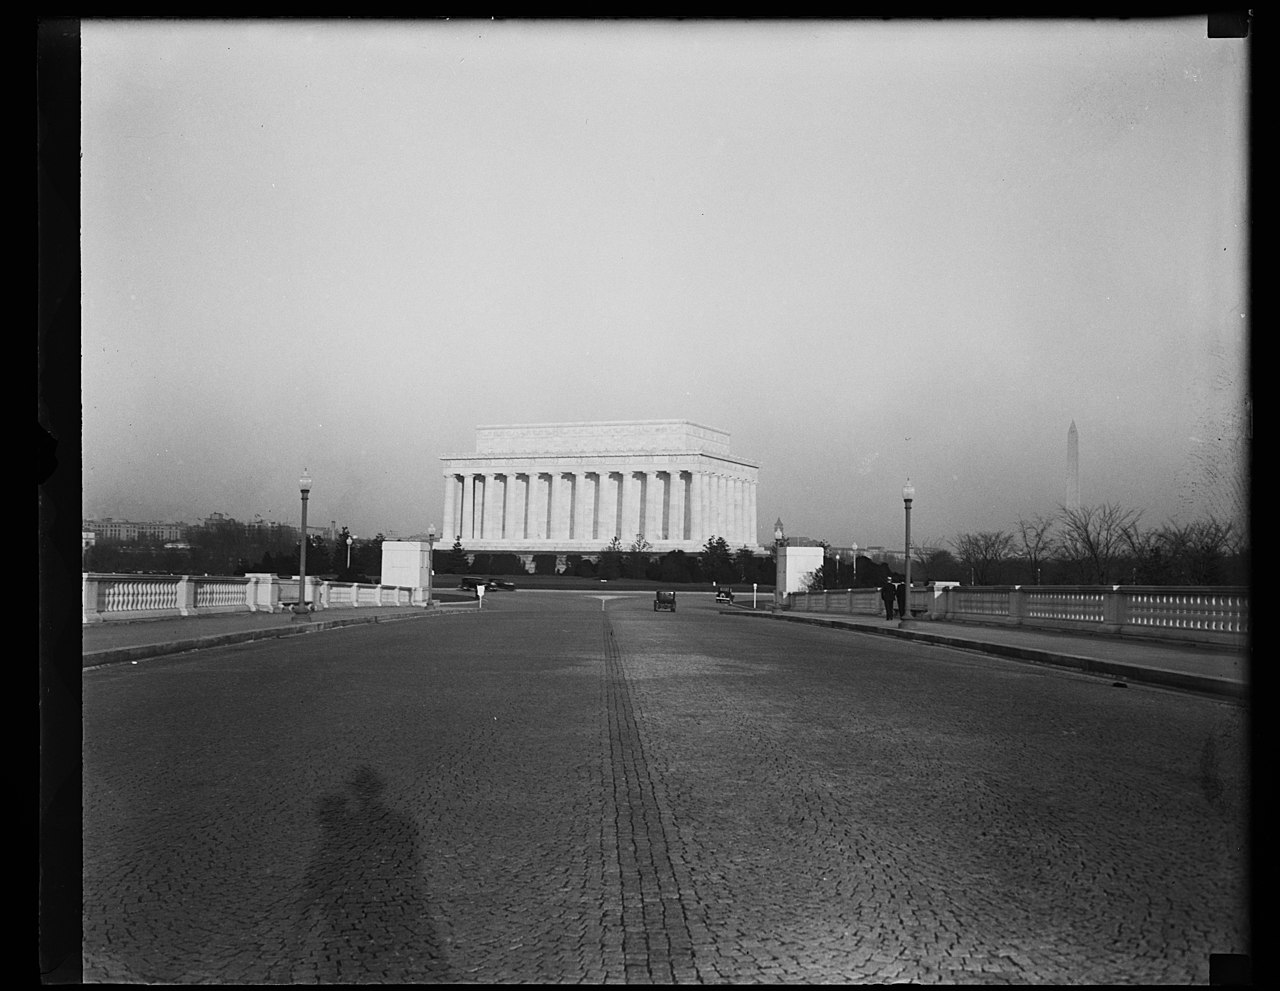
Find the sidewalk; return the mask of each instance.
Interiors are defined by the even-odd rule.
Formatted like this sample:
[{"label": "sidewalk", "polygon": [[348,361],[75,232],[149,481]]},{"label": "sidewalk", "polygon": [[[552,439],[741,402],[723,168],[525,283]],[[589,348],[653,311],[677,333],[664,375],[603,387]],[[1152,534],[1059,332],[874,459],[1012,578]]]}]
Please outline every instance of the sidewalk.
[{"label": "sidewalk", "polygon": [[863,616],[788,611],[775,613],[745,610],[723,610],[724,613],[824,626],[982,652],[994,656],[1066,668],[1123,681],[1194,692],[1244,702],[1249,697],[1249,650],[1211,645],[1168,643],[1132,637],[1107,636],[916,619],[901,629],[898,622]]},{"label": "sidewalk", "polygon": [[365,623],[406,621],[475,611],[474,603],[441,604],[437,601],[432,608],[405,606],[378,606],[333,608],[311,613],[307,619],[297,619],[290,613],[240,612],[192,617],[168,617],[160,619],[129,621],[107,621],[82,627],[82,664],[85,668],[256,640],[291,636]]}]

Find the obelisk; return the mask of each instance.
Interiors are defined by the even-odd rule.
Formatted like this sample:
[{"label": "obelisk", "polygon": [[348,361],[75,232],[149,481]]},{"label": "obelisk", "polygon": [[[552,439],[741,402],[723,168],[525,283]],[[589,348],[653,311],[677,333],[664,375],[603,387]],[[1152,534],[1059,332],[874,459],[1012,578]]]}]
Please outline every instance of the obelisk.
[{"label": "obelisk", "polygon": [[1066,508],[1077,511],[1080,507],[1078,440],[1077,429],[1073,419],[1070,425],[1067,440],[1067,460],[1065,502]]}]

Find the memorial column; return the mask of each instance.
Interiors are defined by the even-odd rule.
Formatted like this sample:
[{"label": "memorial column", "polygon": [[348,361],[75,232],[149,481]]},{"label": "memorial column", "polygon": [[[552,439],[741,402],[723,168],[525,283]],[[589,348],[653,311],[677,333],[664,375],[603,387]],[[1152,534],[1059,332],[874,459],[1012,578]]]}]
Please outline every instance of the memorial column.
[{"label": "memorial column", "polygon": [[705,543],[707,536],[707,475],[702,471],[695,471],[691,477],[691,489],[693,501],[693,506],[691,514],[691,538],[701,544]]},{"label": "memorial column", "polygon": [[476,514],[475,537],[480,540],[486,539],[488,531],[492,524],[492,512],[490,503],[493,489],[491,473],[485,473],[478,476],[479,489],[476,499]]},{"label": "memorial column", "polygon": [[581,491],[578,496],[577,514],[575,518],[578,522],[575,532],[575,540],[586,541],[594,541],[596,537],[600,476],[599,472],[585,472],[580,476],[581,484]]},{"label": "memorial column", "polygon": [[525,541],[530,540],[529,514],[530,508],[531,474],[527,471],[518,475],[517,503],[516,514],[518,539]]},{"label": "memorial column", "polygon": [[644,495],[643,524],[641,529],[646,539],[651,543],[660,538],[662,493],[662,487],[658,471],[647,471],[643,473]]},{"label": "memorial column", "polygon": [[719,535],[717,509],[718,487],[718,476],[712,472],[708,472],[705,481],[707,491],[705,511],[706,517],[706,529],[708,538]]},{"label": "memorial column", "polygon": [[474,477],[469,473],[462,475],[461,484],[461,524],[459,533],[464,542],[471,540],[474,515]]},{"label": "memorial column", "polygon": [[550,505],[549,522],[547,534],[549,538],[559,540],[565,536],[565,504],[566,488],[563,474],[557,467],[550,472]]},{"label": "memorial column", "polygon": [[509,470],[505,479],[504,491],[503,524],[502,538],[506,540],[518,539],[518,531],[515,493],[518,487],[518,473]]},{"label": "memorial column", "polygon": [[543,492],[543,475],[539,472],[531,471],[529,475],[528,522],[528,539],[535,540],[541,539],[544,535],[545,517],[545,504]]},{"label": "memorial column", "polygon": [[484,498],[485,493],[484,478],[483,474],[473,474],[471,478],[472,498],[472,521],[470,531],[471,540],[482,539],[483,533]]},{"label": "memorial column", "polygon": [[729,475],[725,475],[723,480],[725,525],[724,526],[724,536],[731,550],[735,543],[735,518],[734,495],[734,479]]},{"label": "memorial column", "polygon": [[639,530],[639,481],[634,470],[628,469],[623,472],[622,499],[622,506],[620,514],[619,535],[625,547],[629,546],[634,540]]},{"label": "memorial column", "polygon": [[574,504],[577,486],[577,478],[576,473],[563,471],[558,474],[561,496],[557,529],[557,538],[561,540],[568,540],[572,538],[574,527]]},{"label": "memorial column", "polygon": [[606,544],[616,535],[617,503],[617,485],[613,473],[603,469],[599,474],[598,509],[596,539]]},{"label": "memorial column", "polygon": [[730,475],[726,477],[726,503],[727,521],[726,525],[727,539],[731,547],[737,546],[738,526],[737,479]]},{"label": "memorial column", "polygon": [[539,471],[537,478],[537,490],[535,503],[536,535],[538,539],[549,539],[551,535],[551,507],[553,496],[554,474]]},{"label": "memorial column", "polygon": [[745,542],[743,534],[745,530],[744,521],[745,515],[743,501],[744,486],[742,478],[735,478],[733,482],[734,532],[734,546],[741,547]]},{"label": "memorial column", "polygon": [[477,500],[479,511],[479,523],[477,535],[479,539],[484,540],[490,539],[492,533],[494,517],[493,504],[493,494],[496,487],[495,482],[495,476],[491,473],[486,472],[481,478],[482,486],[482,497]]},{"label": "memorial column", "polygon": [[686,500],[686,473],[677,469],[671,473],[672,486],[669,510],[669,525],[668,536],[670,540],[681,541],[686,540],[686,529],[685,522],[687,501]]},{"label": "memorial column", "polygon": [[723,535],[732,549],[733,541],[733,515],[732,478],[726,474],[721,479],[722,499],[722,510],[724,522],[723,529]]},{"label": "memorial column", "polygon": [[731,475],[727,475],[725,480],[726,498],[726,538],[731,548],[737,545],[738,524],[737,501],[737,488],[736,479]]},{"label": "memorial column", "polygon": [[450,473],[445,476],[444,495],[444,505],[442,525],[442,537],[451,541],[460,532],[457,526],[457,475]]},{"label": "memorial column", "polygon": [[672,524],[670,516],[671,506],[671,471],[658,473],[660,496],[657,515],[657,534],[660,539],[665,541],[670,539]]}]

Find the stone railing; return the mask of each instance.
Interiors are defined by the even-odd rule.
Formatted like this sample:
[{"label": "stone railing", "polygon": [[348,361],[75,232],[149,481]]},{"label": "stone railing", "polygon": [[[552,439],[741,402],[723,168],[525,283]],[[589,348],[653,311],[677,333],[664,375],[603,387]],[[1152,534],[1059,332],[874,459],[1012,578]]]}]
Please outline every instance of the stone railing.
[{"label": "stone railing", "polygon": [[[1093,586],[1011,586],[979,587],[939,583],[912,587],[909,606],[913,617],[931,620],[980,623],[1108,634],[1242,646],[1247,640],[1249,632],[1249,589],[1228,587]],[[853,589],[789,594],[779,603],[784,610],[883,616],[883,606],[878,589]]]},{"label": "stone railing", "polygon": [[[233,612],[283,612],[299,600],[299,578],[281,578],[273,574],[248,574],[242,577],[202,576],[87,574],[82,575],[82,622],[86,624],[107,621],[206,615]],[[335,608],[382,606],[426,606],[427,590],[399,586],[354,584],[323,581],[308,577],[305,600],[313,611]]]}]

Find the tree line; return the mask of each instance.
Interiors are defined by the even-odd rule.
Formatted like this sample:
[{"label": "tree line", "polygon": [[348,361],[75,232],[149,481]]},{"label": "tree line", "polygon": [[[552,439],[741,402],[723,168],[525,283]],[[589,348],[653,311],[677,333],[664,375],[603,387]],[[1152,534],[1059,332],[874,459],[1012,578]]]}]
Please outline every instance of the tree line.
[{"label": "tree line", "polygon": [[[160,539],[129,541],[100,540],[83,551],[82,570],[101,573],[244,575],[248,573],[299,574],[300,562],[299,529],[287,526],[262,527],[248,526],[231,518],[220,518],[189,528],[184,546],[168,546]],[[349,530],[345,525],[332,542],[317,533],[307,538],[307,574],[342,581],[367,581],[381,572],[382,533],[371,539],[352,538],[349,568],[347,563]]]},{"label": "tree line", "polygon": [[[697,553],[674,550],[659,554],[641,537],[625,546],[617,536],[596,555],[577,554],[533,553],[531,573],[518,554],[476,552],[470,556],[458,539],[448,553],[435,555],[436,573],[503,576],[520,575],[565,575],[612,580],[630,578],[669,583],[756,583],[770,585],[775,581],[776,565],[772,557],[760,557],[747,546],[733,550],[723,537],[712,536]],[[563,567],[556,567],[562,557]]]},{"label": "tree line", "polygon": [[[1056,514],[1019,518],[1010,530],[966,532],[948,541],[925,540],[911,547],[911,575],[913,582],[952,581],[980,586],[1001,585],[1064,585],[1241,586],[1249,584],[1250,554],[1247,537],[1237,525],[1211,517],[1186,523],[1170,521],[1158,526],[1144,526],[1140,511],[1111,503],[1075,508],[1061,508]],[[815,588],[869,587],[880,584],[888,574],[900,581],[905,573],[901,556],[884,563],[858,557],[856,581],[852,575],[852,565],[829,559],[814,577]]]},{"label": "tree line", "polygon": [[[1153,527],[1143,525],[1141,512],[1109,503],[1018,519],[1009,530],[964,532],[948,541],[926,539],[912,546],[912,581],[955,581],[972,585],[1041,584],[1196,586],[1249,584],[1250,553],[1247,537],[1237,525],[1211,517],[1187,523],[1172,521]],[[160,539],[131,542],[103,540],[84,550],[82,566],[86,572],[113,573],[242,575],[251,572],[291,575],[299,573],[299,530],[288,526],[254,527],[223,517],[189,529],[186,547],[167,547]],[[712,536],[698,552],[671,551],[659,555],[643,537],[625,545],[616,537],[596,555],[568,554],[559,569],[557,554],[533,554],[533,574],[567,574],[608,579],[629,578],[678,583],[775,583],[777,565],[772,555],[760,557],[747,547],[732,549],[724,538]],[[382,533],[371,539],[352,538],[348,567],[347,526],[331,542],[318,533],[307,537],[307,574],[342,581],[368,581],[381,574]],[[905,571],[901,557],[881,562],[862,556],[851,562],[830,556],[815,577],[816,588],[876,587],[891,575],[900,581]],[[515,553],[469,553],[456,541],[450,551],[434,555],[436,572],[458,574],[519,575],[531,573]]]}]

